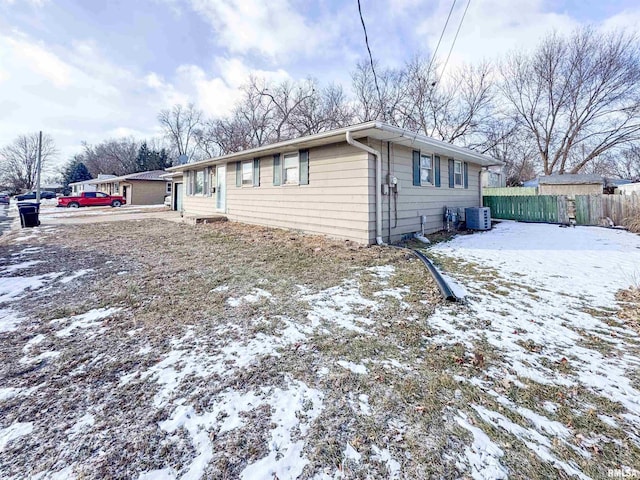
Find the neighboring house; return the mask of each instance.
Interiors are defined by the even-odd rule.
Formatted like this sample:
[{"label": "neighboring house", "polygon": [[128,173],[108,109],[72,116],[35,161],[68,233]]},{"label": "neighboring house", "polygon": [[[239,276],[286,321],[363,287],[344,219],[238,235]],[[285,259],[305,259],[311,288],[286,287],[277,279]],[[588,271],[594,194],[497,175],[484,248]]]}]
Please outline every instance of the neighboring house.
[{"label": "neighboring house", "polygon": [[492,166],[485,169],[483,169],[481,175],[481,182],[482,188],[500,188],[506,186],[506,180],[501,166]]},{"label": "neighboring house", "polygon": [[605,177],[595,174],[553,174],[555,175],[540,176],[535,179],[524,182],[523,186],[528,187],[538,187],[538,195],[564,195],[570,197],[574,197],[577,195],[591,195],[607,193],[608,194],[612,193],[619,186],[630,182],[627,180]]},{"label": "neighboring house", "polygon": [[183,175],[185,188],[183,206],[184,216],[203,218],[224,215],[231,220],[254,224],[293,229],[356,241],[365,244],[393,242],[424,228],[425,232],[442,230],[445,207],[462,209],[481,205],[480,173],[482,168],[503,163],[485,155],[378,122],[369,122],[316,134],[189,164],[172,167],[168,171]]},{"label": "neighboring house", "polygon": [[121,195],[125,197],[127,205],[162,205],[166,196],[171,194],[171,188],[172,182],[162,177],[167,173],[163,170],[157,170],[153,171],[141,172],[116,177],[112,176],[106,179],[99,179],[93,180],[97,190],[111,195]]},{"label": "neighboring house", "polygon": [[538,195],[562,195],[572,197],[576,195],[603,194],[604,179],[601,175],[579,174],[555,174],[546,176],[542,175],[536,178],[523,183],[523,187],[537,187],[538,191]]},{"label": "neighboring house", "polygon": [[53,183],[51,184],[45,184],[40,186],[41,190],[46,191],[50,191],[56,193],[62,193],[64,189],[63,185],[59,183]]},{"label": "neighboring house", "polygon": [[97,183],[103,183],[106,179],[116,178],[116,175],[100,174],[99,173],[98,178],[79,182],[74,182],[69,184],[71,191],[71,195],[78,195],[85,191],[92,192],[97,191]]}]

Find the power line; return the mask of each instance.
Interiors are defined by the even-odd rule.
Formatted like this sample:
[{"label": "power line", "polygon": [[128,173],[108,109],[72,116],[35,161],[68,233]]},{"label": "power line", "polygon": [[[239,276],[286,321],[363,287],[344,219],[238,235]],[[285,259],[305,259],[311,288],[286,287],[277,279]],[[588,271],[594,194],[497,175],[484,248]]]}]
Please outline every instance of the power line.
[{"label": "power line", "polygon": [[443,68],[439,79],[440,80],[444,74],[445,71],[449,60],[457,39],[463,23],[465,17],[470,4],[470,0],[468,0],[457,30],[447,57]]},{"label": "power line", "polygon": [[368,53],[371,67],[374,78],[375,85],[378,96],[379,103],[383,111],[383,120],[387,121],[386,120],[386,114],[383,107],[381,93],[379,87],[378,82],[371,51],[370,49],[366,27],[363,17],[362,13],[360,0],[357,0],[358,10],[364,33],[366,46]]},{"label": "power line", "polygon": [[457,0],[453,0],[452,6],[451,7],[447,18],[443,28],[439,39],[435,49],[431,57],[431,58],[427,72],[430,72],[433,63],[436,57],[437,53],[445,32],[450,19]]}]

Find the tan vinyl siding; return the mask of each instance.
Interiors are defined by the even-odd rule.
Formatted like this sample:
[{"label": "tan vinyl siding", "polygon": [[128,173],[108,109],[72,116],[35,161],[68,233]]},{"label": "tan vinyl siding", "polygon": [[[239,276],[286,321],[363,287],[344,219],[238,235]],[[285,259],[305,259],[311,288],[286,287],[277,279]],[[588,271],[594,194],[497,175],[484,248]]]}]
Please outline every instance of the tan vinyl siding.
[{"label": "tan vinyl siding", "polygon": [[[215,196],[189,195],[183,194],[183,211],[186,216],[201,217],[207,217],[214,216],[220,213],[215,209]],[[184,187],[186,189],[186,182]]]},{"label": "tan vinyl siding", "polygon": [[138,181],[132,180],[128,181],[120,182],[120,190],[119,194],[122,195],[124,186],[129,191],[127,201],[131,205],[159,205],[163,204],[166,193],[166,181]]},{"label": "tan vinyl siding", "polygon": [[364,174],[368,166],[367,153],[349,146],[346,142],[309,149],[309,185],[273,185],[273,156],[262,157],[260,163],[260,187],[248,186],[236,187],[235,174],[235,166],[234,162],[227,164],[227,216],[231,220],[255,224],[294,229],[367,243],[369,239],[369,208],[367,198],[369,188],[368,180]]},{"label": "tan vinyl siding", "polygon": [[[444,207],[461,208],[463,216],[465,207],[480,206],[479,187],[479,165],[468,163],[468,190],[463,187],[449,188],[448,158],[441,155],[441,186],[413,186],[412,148],[392,144],[390,149],[391,157],[391,174],[399,179],[400,189],[397,199],[397,225],[396,221],[396,206],[393,195],[383,195],[383,240],[394,242],[401,240],[404,236],[421,230],[420,216],[426,215],[427,221],[425,232],[430,233],[443,229]],[[375,239],[375,167],[373,157],[370,161],[368,173],[370,188],[370,216],[371,244]],[[387,143],[375,140],[368,142],[370,146],[380,151],[382,155],[383,184],[387,182],[388,167],[387,158]],[[389,215],[389,206],[391,206],[391,215]],[[389,226],[391,235],[389,239]],[[433,153],[424,151],[421,153]]]}]

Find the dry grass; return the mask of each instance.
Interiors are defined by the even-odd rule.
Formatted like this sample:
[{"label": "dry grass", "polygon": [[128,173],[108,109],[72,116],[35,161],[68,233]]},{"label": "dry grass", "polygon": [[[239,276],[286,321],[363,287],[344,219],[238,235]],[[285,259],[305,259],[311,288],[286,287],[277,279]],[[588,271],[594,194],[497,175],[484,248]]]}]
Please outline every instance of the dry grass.
[{"label": "dry grass", "polygon": [[636,208],[631,211],[629,216],[623,219],[622,225],[626,227],[630,231],[634,233],[640,233],[640,208]]},{"label": "dry grass", "polygon": [[617,292],[616,298],[620,305],[621,310],[618,313],[618,317],[629,327],[640,333],[640,286]]}]

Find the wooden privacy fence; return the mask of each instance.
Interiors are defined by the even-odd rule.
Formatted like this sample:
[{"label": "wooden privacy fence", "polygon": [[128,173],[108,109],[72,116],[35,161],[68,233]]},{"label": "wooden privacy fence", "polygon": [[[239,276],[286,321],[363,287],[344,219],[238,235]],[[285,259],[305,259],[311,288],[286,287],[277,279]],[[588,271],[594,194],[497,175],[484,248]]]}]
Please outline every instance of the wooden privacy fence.
[{"label": "wooden privacy fence", "polygon": [[567,198],[562,196],[555,196],[545,195],[543,196],[483,196],[483,204],[491,209],[491,214],[492,218],[501,219],[507,219],[532,222],[553,223],[569,223],[567,208]]},{"label": "wooden privacy fence", "polygon": [[541,195],[537,196],[483,196],[483,204],[491,209],[491,218],[535,222],[568,224],[572,218],[579,225],[610,225],[609,219],[616,225],[624,225],[625,220],[634,215],[640,215],[640,195],[635,193],[631,195],[577,195],[573,200],[565,196]]},{"label": "wooden privacy fence", "polygon": [[640,195],[634,193],[630,195],[581,195],[575,197],[575,209],[576,223],[582,225],[599,225],[609,223],[607,219],[611,220],[614,225],[624,225],[625,221],[633,215],[640,215]]}]

